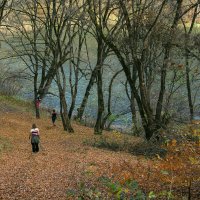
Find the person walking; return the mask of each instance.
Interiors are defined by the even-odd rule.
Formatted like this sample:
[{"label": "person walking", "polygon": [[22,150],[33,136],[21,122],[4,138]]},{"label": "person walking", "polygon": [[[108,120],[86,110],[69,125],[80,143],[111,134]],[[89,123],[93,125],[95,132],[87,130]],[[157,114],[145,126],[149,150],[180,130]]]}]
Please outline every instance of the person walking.
[{"label": "person walking", "polygon": [[41,100],[38,96],[35,102],[36,108],[36,118],[38,118],[39,120],[40,116],[40,106]]},{"label": "person walking", "polygon": [[40,107],[41,99],[38,97],[37,97],[36,102],[36,106],[39,110]]},{"label": "person walking", "polygon": [[55,126],[55,122],[57,118],[57,114],[55,110],[56,109],[53,109],[52,116],[52,120],[53,126]]},{"label": "person walking", "polygon": [[29,139],[31,139],[32,148],[32,152],[36,153],[39,152],[39,144],[40,138],[39,134],[40,136],[39,130],[36,125],[37,124],[32,124],[32,128],[30,132]]}]

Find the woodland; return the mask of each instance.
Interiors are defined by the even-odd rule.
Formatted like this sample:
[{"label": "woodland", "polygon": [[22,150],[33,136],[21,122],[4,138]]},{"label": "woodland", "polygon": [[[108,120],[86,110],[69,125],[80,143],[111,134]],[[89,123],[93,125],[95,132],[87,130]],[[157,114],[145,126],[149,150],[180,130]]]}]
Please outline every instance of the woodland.
[{"label": "woodland", "polygon": [[[200,0],[0,0],[0,113],[0,199],[121,199],[199,199],[200,193],[200,94]],[[41,133],[40,152],[35,155],[32,154],[28,137],[28,133],[33,123],[37,124]],[[58,116],[56,126],[52,126],[50,117],[52,109],[56,109]]]}]

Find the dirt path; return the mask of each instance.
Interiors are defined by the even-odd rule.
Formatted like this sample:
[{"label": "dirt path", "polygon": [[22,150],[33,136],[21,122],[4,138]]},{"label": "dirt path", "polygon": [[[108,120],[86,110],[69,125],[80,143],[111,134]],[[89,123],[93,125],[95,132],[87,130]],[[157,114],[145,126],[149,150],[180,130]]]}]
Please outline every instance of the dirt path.
[{"label": "dirt path", "polygon": [[[103,174],[109,175],[109,169],[118,164],[123,160],[125,155],[128,162],[136,163],[134,157],[127,154],[111,152],[88,147],[84,146],[82,143],[85,137],[92,135],[92,130],[88,128],[78,126],[74,123],[75,132],[72,136],[63,132],[60,122],[56,127],[52,127],[49,119],[35,120],[30,114],[18,113],[6,113],[0,120],[0,135],[9,139],[12,145],[12,149],[0,154],[0,199],[5,200],[15,199],[16,200],[44,200],[49,199],[54,200],[62,200],[66,199],[66,191],[69,187],[76,186],[82,178],[82,173],[90,169],[96,174],[100,175]],[[36,154],[31,153],[31,145],[28,139],[29,131],[31,126],[35,121],[41,131],[41,139],[40,152]]]}]

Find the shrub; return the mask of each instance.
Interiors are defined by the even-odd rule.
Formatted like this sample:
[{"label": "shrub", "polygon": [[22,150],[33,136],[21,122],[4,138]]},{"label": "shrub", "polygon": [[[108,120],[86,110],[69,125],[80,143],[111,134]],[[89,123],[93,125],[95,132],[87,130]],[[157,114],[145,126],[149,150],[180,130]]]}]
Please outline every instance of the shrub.
[{"label": "shrub", "polygon": [[129,180],[122,184],[118,182],[113,181],[110,179],[106,177],[101,177],[100,180],[107,188],[107,189],[114,199],[124,200],[127,199],[133,199],[144,200],[146,199],[145,194],[140,188],[138,184],[135,180]]},{"label": "shrub", "polygon": [[110,178],[103,176],[98,179],[96,183],[93,182],[91,185],[91,180],[86,179],[85,181],[81,181],[76,189],[72,189],[72,188],[68,189],[66,192],[67,199],[78,199],[82,200],[87,199],[112,199],[125,200],[129,199],[144,200],[146,199],[145,194],[140,188],[138,184],[135,180],[130,180],[123,184],[113,181]]},{"label": "shrub", "polygon": [[154,145],[147,143],[149,142],[142,141],[142,139],[137,137],[135,137],[117,132],[118,131],[113,131],[113,132],[109,134],[105,134],[98,137],[98,136],[91,139],[86,139],[84,142],[85,145],[87,145],[99,148],[106,149],[114,151],[123,151],[128,152],[135,155],[143,155],[147,157],[157,157],[158,155],[161,157],[165,157],[166,153],[167,155],[167,150],[163,148],[160,147],[160,145]]},{"label": "shrub", "polygon": [[116,144],[116,141],[109,141],[105,138],[107,137],[102,136],[101,138],[100,136],[100,139],[95,141],[93,144],[94,147],[100,148],[104,148],[116,151],[120,150],[120,146],[117,142]]}]

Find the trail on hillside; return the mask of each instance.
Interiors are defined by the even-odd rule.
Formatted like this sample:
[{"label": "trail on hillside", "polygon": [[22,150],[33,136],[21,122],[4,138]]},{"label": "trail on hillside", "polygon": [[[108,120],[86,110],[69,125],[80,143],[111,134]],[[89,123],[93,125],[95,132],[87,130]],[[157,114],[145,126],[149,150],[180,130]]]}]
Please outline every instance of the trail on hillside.
[{"label": "trail on hillside", "polygon": [[[75,124],[74,123],[75,133],[70,135],[63,131],[60,121],[55,128],[52,126],[50,120],[45,119],[35,120],[30,114],[20,113],[5,113],[1,119],[0,134],[9,139],[12,144],[12,148],[4,153],[0,154],[0,199],[7,200],[11,199],[24,200],[31,200],[45,199],[58,200],[66,199],[66,192],[68,188],[75,187],[81,180],[83,172],[87,170],[87,168],[91,169],[100,175],[109,174],[109,169],[118,164],[123,160],[123,154],[116,153],[109,151],[104,151],[87,147],[82,144],[82,140],[89,135],[92,135],[92,130],[85,127],[80,127]],[[29,133],[32,123],[37,123],[41,135],[40,152],[35,154],[31,153],[31,146],[29,138],[28,140]],[[126,155],[126,159],[134,164],[135,160],[133,156]],[[95,167],[90,167],[95,164]]]},{"label": "trail on hillside", "polygon": [[[171,147],[171,152],[167,155],[166,159],[156,158],[158,159],[146,159],[142,156],[134,156],[125,152],[117,152],[100,149],[84,145],[84,141],[95,139],[93,133],[93,129],[73,123],[75,133],[71,134],[63,131],[61,121],[57,121],[57,126],[53,127],[50,120],[47,116],[41,119],[35,119],[32,113],[19,109],[13,109],[12,106],[8,109],[4,108],[0,119],[0,145],[1,143],[1,138],[5,139],[5,151],[2,152],[0,147],[0,200],[47,200],[45,199],[58,200],[75,199],[76,193],[72,198],[67,197],[67,192],[72,188],[78,193],[81,189],[94,188],[98,187],[98,189],[104,197],[103,199],[110,199],[111,196],[105,197],[110,191],[106,188],[100,188],[99,178],[104,177],[123,183],[128,180],[135,180],[139,183],[139,187],[148,195],[151,191],[156,192],[157,195],[164,191],[171,191],[177,195],[177,199],[188,196],[188,183],[192,183],[190,191],[193,199],[199,199],[200,192],[199,189],[199,179],[200,169],[198,157],[194,157],[200,152],[198,147],[194,147],[195,143],[189,143],[191,152],[187,152],[188,148],[184,143],[178,147],[174,142]],[[31,152],[31,146],[29,138],[29,132],[33,123],[36,123],[40,131],[40,152],[35,154]],[[167,199],[162,197],[156,199]],[[109,135],[112,133],[103,133]],[[118,137],[118,134],[112,137]],[[83,184],[85,188],[82,188]]]}]

